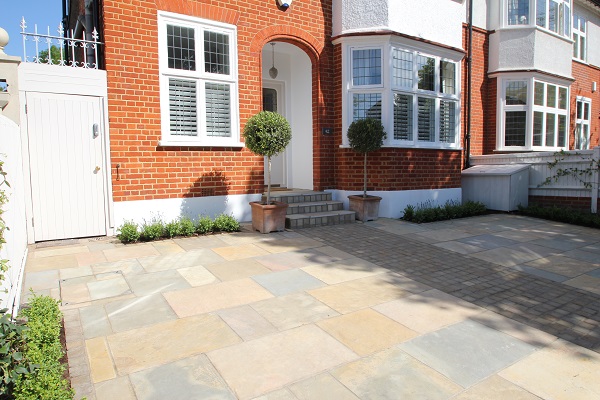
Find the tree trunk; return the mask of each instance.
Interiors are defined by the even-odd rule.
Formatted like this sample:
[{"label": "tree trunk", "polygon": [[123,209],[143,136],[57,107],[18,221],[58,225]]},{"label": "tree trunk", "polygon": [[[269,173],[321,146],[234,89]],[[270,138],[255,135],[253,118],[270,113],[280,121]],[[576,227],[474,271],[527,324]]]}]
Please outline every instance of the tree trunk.
[{"label": "tree trunk", "polygon": [[267,195],[267,200],[266,204],[269,205],[271,201],[270,202],[271,192],[271,158],[272,157],[268,156],[268,176]]}]

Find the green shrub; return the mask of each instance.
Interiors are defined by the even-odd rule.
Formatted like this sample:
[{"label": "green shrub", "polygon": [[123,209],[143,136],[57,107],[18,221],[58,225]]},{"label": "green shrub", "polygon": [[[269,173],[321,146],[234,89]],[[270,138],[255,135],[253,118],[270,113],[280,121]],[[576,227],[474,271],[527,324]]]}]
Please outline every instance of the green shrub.
[{"label": "green shrub", "polygon": [[456,201],[448,201],[442,206],[434,206],[431,201],[427,201],[415,207],[415,206],[410,205],[406,207],[405,206],[403,220],[419,223],[424,223],[479,215],[485,213],[487,210],[483,203],[469,201],[462,204]]},{"label": "green shrub", "polygon": [[24,354],[26,344],[25,339],[25,335],[27,328],[22,324],[14,322],[9,314],[7,314],[8,309],[1,309],[0,316],[0,399],[4,396],[12,397],[16,383],[25,375],[33,372],[34,368],[27,361]]},{"label": "green shrub", "polygon": [[132,221],[125,221],[118,229],[117,238],[123,243],[130,243],[135,242],[140,239],[140,234],[138,230],[138,225]]},{"label": "green shrub", "polygon": [[199,234],[206,234],[212,232],[214,228],[213,227],[213,222],[210,217],[206,216],[199,216],[198,222],[196,224],[196,232]]},{"label": "green shrub", "polygon": [[194,223],[190,218],[186,217],[181,217],[178,224],[179,226],[179,235],[187,236],[191,236],[195,234],[196,230],[196,227]]},{"label": "green shrub", "polygon": [[148,223],[145,222],[142,226],[140,235],[140,239],[144,241],[151,241],[159,239],[165,235],[165,228],[164,224],[162,220],[157,218],[154,218]]},{"label": "green shrub", "polygon": [[525,215],[561,222],[577,225],[586,226],[594,228],[600,228],[600,215],[586,212],[570,208],[554,206],[544,207],[536,204],[532,204],[527,207],[523,207],[519,206],[519,212]]},{"label": "green shrub", "polygon": [[219,214],[215,219],[213,223],[215,231],[228,232],[236,232],[240,230],[240,225],[238,221],[231,215],[223,214]]},{"label": "green shrub", "polygon": [[60,334],[62,315],[59,309],[57,301],[48,296],[34,296],[30,303],[30,307],[23,309],[22,314],[27,320],[26,324],[28,329],[25,333],[26,340],[25,357],[29,362],[37,364],[39,368],[34,372],[19,379],[15,388],[15,400],[35,400],[39,399],[60,400],[71,400],[74,394],[64,376],[66,368],[60,361],[64,355],[60,340]]},{"label": "green shrub", "polygon": [[404,219],[411,222],[414,217],[415,211],[415,207],[412,205],[407,205],[404,210],[403,219]]},{"label": "green shrub", "polygon": [[177,236],[181,234],[180,232],[181,232],[179,221],[173,221],[168,223],[167,223],[164,228],[165,236],[169,238],[171,238]]}]

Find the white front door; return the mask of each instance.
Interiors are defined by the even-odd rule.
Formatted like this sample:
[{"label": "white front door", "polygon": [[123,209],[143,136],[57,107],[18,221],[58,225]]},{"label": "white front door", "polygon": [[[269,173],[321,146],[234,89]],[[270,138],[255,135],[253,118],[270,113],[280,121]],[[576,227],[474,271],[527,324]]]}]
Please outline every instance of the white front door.
[{"label": "white front door", "polygon": [[[285,116],[285,109],[283,103],[283,84],[279,82],[263,82],[263,110],[275,112]],[[271,175],[271,184],[283,187],[287,187],[287,182],[286,149],[278,155],[272,157],[271,162],[272,166]],[[265,184],[267,184],[267,172],[268,165],[267,160],[265,157]]]},{"label": "white front door", "polygon": [[107,201],[104,140],[104,121],[101,97],[27,92],[26,98],[33,220],[35,241],[49,240],[106,235]]}]

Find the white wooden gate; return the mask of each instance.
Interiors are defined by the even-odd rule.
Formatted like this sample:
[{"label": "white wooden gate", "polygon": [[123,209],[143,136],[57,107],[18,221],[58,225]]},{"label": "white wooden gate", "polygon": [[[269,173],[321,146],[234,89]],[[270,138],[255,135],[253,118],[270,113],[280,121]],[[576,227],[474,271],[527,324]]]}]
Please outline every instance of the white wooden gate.
[{"label": "white wooden gate", "polygon": [[66,94],[25,92],[30,168],[33,226],[36,241],[106,235],[107,205],[105,159],[105,149],[103,103],[101,97]]}]

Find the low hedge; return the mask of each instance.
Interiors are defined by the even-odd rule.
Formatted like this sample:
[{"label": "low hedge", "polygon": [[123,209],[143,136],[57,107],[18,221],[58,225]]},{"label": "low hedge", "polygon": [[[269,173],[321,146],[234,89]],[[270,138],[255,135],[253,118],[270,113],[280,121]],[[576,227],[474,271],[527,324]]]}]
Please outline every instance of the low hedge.
[{"label": "low hedge", "polygon": [[586,212],[570,208],[554,206],[545,207],[537,204],[532,204],[527,207],[518,206],[519,214],[555,221],[567,223],[575,225],[585,226],[595,228],[600,228],[600,215]]},{"label": "low hedge", "polygon": [[448,201],[443,205],[434,205],[430,200],[417,206],[409,205],[404,209],[404,214],[402,218],[407,221],[418,223],[425,223],[474,216],[483,214],[487,212],[486,206],[482,203],[478,202],[468,201],[464,203],[453,201]]}]

